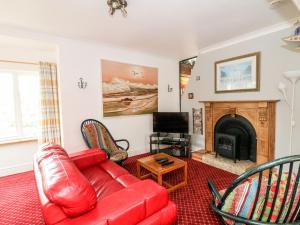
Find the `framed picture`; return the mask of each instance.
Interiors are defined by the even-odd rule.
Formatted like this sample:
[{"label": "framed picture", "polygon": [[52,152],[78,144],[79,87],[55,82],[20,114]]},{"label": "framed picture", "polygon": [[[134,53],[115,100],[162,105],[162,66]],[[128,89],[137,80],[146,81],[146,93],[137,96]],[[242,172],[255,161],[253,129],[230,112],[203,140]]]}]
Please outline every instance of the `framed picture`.
[{"label": "framed picture", "polygon": [[260,85],[260,52],[255,52],[257,53],[253,53],[232,58],[216,62],[215,63],[215,93],[236,92],[259,91]]},{"label": "framed picture", "polygon": [[101,60],[102,72],[102,85],[103,109],[104,117],[146,114],[151,114],[158,111],[158,68],[130,64],[106,60]]},{"label": "framed picture", "polygon": [[194,99],[194,93],[188,93],[188,99]]}]

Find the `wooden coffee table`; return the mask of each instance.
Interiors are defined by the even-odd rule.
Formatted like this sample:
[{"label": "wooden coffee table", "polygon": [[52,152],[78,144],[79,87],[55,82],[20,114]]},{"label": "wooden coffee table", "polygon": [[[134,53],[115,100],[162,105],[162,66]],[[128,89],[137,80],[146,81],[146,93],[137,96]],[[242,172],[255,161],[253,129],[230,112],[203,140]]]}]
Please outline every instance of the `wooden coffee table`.
[{"label": "wooden coffee table", "polygon": [[[187,185],[187,162],[171,156],[164,153],[157,153],[159,154],[152,155],[147,157],[141,158],[137,160],[137,174],[138,178],[143,179],[147,178],[151,176],[156,179],[157,179],[158,184],[162,186],[164,185],[167,187],[167,191],[169,192],[174,191],[179,188],[184,186]],[[171,172],[178,169],[183,169],[184,174],[183,181],[175,185],[172,185],[163,180],[163,175]],[[163,166],[154,160],[158,158],[168,158],[170,162],[171,161],[174,161],[174,163],[167,165]],[[151,173],[141,176],[141,166]]]}]

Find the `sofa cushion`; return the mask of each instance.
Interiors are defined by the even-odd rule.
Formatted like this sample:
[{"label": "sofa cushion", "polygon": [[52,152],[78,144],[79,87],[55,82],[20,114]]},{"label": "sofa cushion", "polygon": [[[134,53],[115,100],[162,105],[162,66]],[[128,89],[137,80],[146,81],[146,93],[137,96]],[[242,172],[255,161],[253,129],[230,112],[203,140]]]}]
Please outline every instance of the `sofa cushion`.
[{"label": "sofa cushion", "polygon": [[82,171],[83,175],[87,178],[89,182],[93,187],[96,193],[97,197],[98,200],[103,198],[111,194],[124,188],[121,184],[114,180],[109,174],[104,171],[101,167],[95,166],[96,167],[91,167]]},{"label": "sofa cushion", "polygon": [[108,160],[104,162],[99,165],[100,167],[114,179],[115,179],[123,175],[128,174],[128,171],[121,167],[115,163],[109,160]]},{"label": "sofa cushion", "polygon": [[[82,171],[82,174],[87,178],[89,182],[93,187],[96,193],[97,197],[98,200],[103,198],[130,185],[139,181],[140,180],[130,174],[125,170],[123,168],[108,160],[105,164],[106,164],[103,169],[102,165],[91,167]],[[107,165],[110,165],[112,169],[110,170],[105,170],[104,168],[108,168],[107,167]]]},{"label": "sofa cushion", "polygon": [[[91,218],[107,218],[108,224],[111,225],[129,225],[138,224],[146,218],[156,213],[156,212],[163,213],[161,210],[168,206],[168,194],[166,189],[151,180],[145,180],[133,184],[128,187],[121,190],[113,193],[99,200],[97,205],[94,210],[82,216],[88,216]],[[158,223],[161,224],[172,224],[174,221],[174,215],[176,211],[174,206],[169,215],[172,221],[173,222],[167,223]],[[156,219],[160,222],[161,220],[164,221],[163,215]],[[97,224],[97,222],[89,220],[89,224]]]},{"label": "sofa cushion", "polygon": [[125,174],[123,175],[118,177],[116,180],[125,187],[127,187],[132,184],[139,182],[140,180],[134,176],[130,174]]},{"label": "sofa cushion", "polygon": [[37,160],[39,163],[39,168],[42,176],[44,193],[50,201],[60,206],[67,215],[72,217],[77,216],[86,212],[94,208],[96,201],[96,195],[95,191],[91,185],[85,177],[81,173],[76,166],[63,149],[52,146],[52,148],[47,147],[40,150],[41,151],[38,152],[42,154],[37,154]]}]

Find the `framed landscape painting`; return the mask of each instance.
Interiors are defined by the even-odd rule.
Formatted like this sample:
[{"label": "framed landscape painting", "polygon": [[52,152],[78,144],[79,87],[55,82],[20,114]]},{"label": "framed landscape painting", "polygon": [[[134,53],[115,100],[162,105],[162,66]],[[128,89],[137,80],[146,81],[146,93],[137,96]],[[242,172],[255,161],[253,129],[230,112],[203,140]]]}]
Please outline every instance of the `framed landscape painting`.
[{"label": "framed landscape painting", "polygon": [[259,91],[260,85],[260,52],[255,52],[257,53],[253,53],[232,58],[216,62],[215,63],[215,92],[217,93],[232,92]]},{"label": "framed landscape painting", "polygon": [[106,60],[101,60],[102,74],[102,84],[103,106],[104,117],[127,115],[150,114],[158,111],[158,68],[130,64]]}]

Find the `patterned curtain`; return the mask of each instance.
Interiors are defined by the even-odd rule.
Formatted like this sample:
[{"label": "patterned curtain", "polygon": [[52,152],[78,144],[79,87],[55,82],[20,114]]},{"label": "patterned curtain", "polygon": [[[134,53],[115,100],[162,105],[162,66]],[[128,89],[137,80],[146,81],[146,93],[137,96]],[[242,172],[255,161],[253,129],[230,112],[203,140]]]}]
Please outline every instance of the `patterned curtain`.
[{"label": "patterned curtain", "polygon": [[61,144],[60,127],[59,108],[58,93],[57,70],[56,64],[44,62],[40,62],[40,86],[41,108],[41,130],[39,140],[39,144],[48,143],[52,143]]}]

